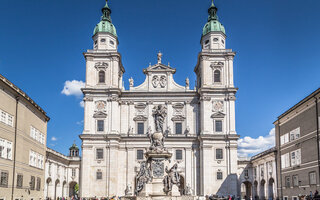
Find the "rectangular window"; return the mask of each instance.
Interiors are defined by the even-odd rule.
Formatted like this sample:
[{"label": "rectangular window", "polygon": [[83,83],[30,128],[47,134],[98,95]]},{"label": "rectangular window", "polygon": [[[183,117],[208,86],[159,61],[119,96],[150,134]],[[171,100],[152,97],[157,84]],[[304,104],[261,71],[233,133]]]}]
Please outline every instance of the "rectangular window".
[{"label": "rectangular window", "polygon": [[216,159],[219,160],[223,159],[223,150],[221,149],[216,149]]},{"label": "rectangular window", "polygon": [[217,172],[217,180],[222,180],[223,178],[223,176],[222,172]]},{"label": "rectangular window", "polygon": [[0,138],[0,156],[1,158],[5,158],[5,142],[6,144],[5,140]]},{"label": "rectangular window", "polygon": [[76,175],[76,169],[72,169],[72,177],[75,177]]},{"label": "rectangular window", "polygon": [[295,153],[297,152],[294,151],[292,152],[291,153],[291,166],[295,166],[296,164],[296,157]]},{"label": "rectangular window", "polygon": [[2,171],[1,174],[0,183],[0,187],[8,187],[8,172],[6,172]]},{"label": "rectangular window", "polygon": [[182,160],[183,159],[182,156],[182,150],[176,150],[176,160]]},{"label": "rectangular window", "polygon": [[182,123],[175,123],[175,133],[178,134],[182,134]]},{"label": "rectangular window", "polygon": [[23,184],[23,175],[22,174],[18,174],[17,177],[17,188],[22,188]]},{"label": "rectangular window", "polygon": [[293,185],[294,187],[298,187],[299,185],[298,175],[294,175],[292,178],[293,182]]},{"label": "rectangular window", "polygon": [[12,160],[12,142],[7,141],[7,159]]},{"label": "rectangular window", "polygon": [[96,174],[96,179],[98,180],[102,180],[102,172],[101,171],[97,171]]},{"label": "rectangular window", "polygon": [[41,178],[37,177],[37,186],[36,190],[39,191],[40,191],[41,187]]},{"label": "rectangular window", "polygon": [[260,173],[261,177],[264,177],[264,165],[260,165]]},{"label": "rectangular window", "polygon": [[290,186],[290,177],[288,176],[286,177],[285,178],[285,185],[288,189]]},{"label": "rectangular window", "polygon": [[1,116],[0,121],[6,124],[7,122],[6,117],[7,119],[7,115],[6,112],[2,111],[1,112]]},{"label": "rectangular window", "polygon": [[289,141],[289,133],[287,133],[286,135],[285,133],[284,142],[284,143],[288,143]]},{"label": "rectangular window", "polygon": [[104,154],[103,149],[96,149],[96,159],[99,160],[103,159],[104,157],[103,152]]},{"label": "rectangular window", "polygon": [[144,123],[141,123],[141,122],[137,124],[138,134],[144,134]]},{"label": "rectangular window", "polygon": [[9,115],[8,116],[8,125],[12,127],[13,127],[13,116]]},{"label": "rectangular window", "polygon": [[34,190],[35,188],[35,177],[33,176],[31,176],[30,186],[30,190]]},{"label": "rectangular window", "polygon": [[215,132],[222,132],[222,120],[215,120]]},{"label": "rectangular window", "polygon": [[283,145],[284,143],[284,136],[281,136],[280,139],[280,144]]},{"label": "rectangular window", "polygon": [[309,175],[309,184],[312,185],[316,185],[317,181],[316,180],[316,172],[310,172]]},{"label": "rectangular window", "polygon": [[142,150],[137,150],[137,160],[143,160],[144,158],[144,151]]},{"label": "rectangular window", "polygon": [[257,176],[257,168],[255,166],[254,171],[254,178],[258,177]]},{"label": "rectangular window", "polygon": [[245,177],[249,177],[249,173],[247,168],[245,171],[244,169],[244,175]]},{"label": "rectangular window", "polygon": [[99,132],[103,132],[104,130],[104,120],[97,120],[97,131]]}]

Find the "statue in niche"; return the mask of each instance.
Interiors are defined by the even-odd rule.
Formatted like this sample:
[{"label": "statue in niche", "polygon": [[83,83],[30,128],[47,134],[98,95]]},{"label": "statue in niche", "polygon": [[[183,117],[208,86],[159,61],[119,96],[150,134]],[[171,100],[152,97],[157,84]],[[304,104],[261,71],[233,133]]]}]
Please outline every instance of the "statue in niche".
[{"label": "statue in niche", "polygon": [[172,187],[173,185],[177,185],[180,189],[180,175],[178,171],[178,165],[176,164],[174,164],[172,168],[169,170],[168,170],[167,166],[165,170],[167,174],[164,179],[164,192],[168,194],[168,193],[172,191]]},{"label": "statue in niche", "polygon": [[163,133],[163,126],[165,118],[167,115],[167,111],[166,107],[162,105],[158,105],[153,108],[153,115],[155,122],[155,127],[157,132],[159,132]]},{"label": "statue in niche", "polygon": [[152,178],[150,170],[148,167],[147,163],[144,160],[140,165],[140,170],[136,178],[136,184],[135,193],[136,195],[140,193],[143,189],[145,185],[146,184],[152,180]]},{"label": "statue in niche", "polygon": [[134,85],[134,81],[132,77],[129,79],[129,83],[130,87],[133,87]]}]

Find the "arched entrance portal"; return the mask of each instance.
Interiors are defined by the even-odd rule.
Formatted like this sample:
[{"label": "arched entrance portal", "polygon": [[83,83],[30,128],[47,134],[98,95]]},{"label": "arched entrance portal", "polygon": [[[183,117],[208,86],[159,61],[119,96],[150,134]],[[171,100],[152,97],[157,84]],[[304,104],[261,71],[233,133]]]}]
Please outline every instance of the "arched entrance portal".
[{"label": "arched entrance portal", "polygon": [[52,179],[50,178],[48,178],[46,182],[46,192],[47,190],[46,196],[47,198],[52,199],[55,197],[52,195],[54,191],[53,188]]},{"label": "arched entrance portal", "polygon": [[58,199],[56,198],[59,197],[59,193],[58,189],[60,188],[60,181],[58,180],[55,181],[54,194],[54,199]]},{"label": "arched entrance portal", "polygon": [[274,185],[274,179],[272,178],[269,179],[268,190],[268,199],[271,200],[272,199],[273,200],[274,198],[274,187],[275,183]]},{"label": "arched entrance portal", "polygon": [[242,183],[241,186],[241,197],[244,199],[248,200],[252,198],[252,186],[251,182],[247,181],[246,181]]},{"label": "arched entrance portal", "polygon": [[260,198],[258,199],[263,200],[265,199],[265,180],[261,180],[260,187],[260,196],[259,194]]},{"label": "arched entrance portal", "polygon": [[69,197],[75,196],[76,194],[75,187],[77,183],[75,182],[70,182],[69,185]]},{"label": "arched entrance portal", "polygon": [[256,180],[254,183],[253,192],[253,197],[255,198],[252,198],[256,200],[259,199],[258,192],[258,183]]}]

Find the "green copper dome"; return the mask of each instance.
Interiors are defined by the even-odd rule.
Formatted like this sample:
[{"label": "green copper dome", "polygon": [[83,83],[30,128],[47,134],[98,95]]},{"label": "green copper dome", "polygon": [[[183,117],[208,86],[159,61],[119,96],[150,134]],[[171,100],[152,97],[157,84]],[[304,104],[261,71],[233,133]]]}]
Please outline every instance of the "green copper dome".
[{"label": "green copper dome", "polygon": [[103,16],[102,14],[101,20],[96,26],[94,30],[94,36],[97,33],[101,32],[105,33],[109,33],[117,37],[116,29],[114,25],[112,24],[111,17],[111,10],[108,5],[108,1],[106,0],[106,4],[102,10]]},{"label": "green copper dome", "polygon": [[209,15],[208,20],[208,21],[205,25],[203,29],[203,36],[211,32],[224,32],[222,33],[226,34],[224,26],[219,22],[217,14],[217,10],[219,10],[215,6],[212,0],[212,4],[211,6],[208,10]]}]

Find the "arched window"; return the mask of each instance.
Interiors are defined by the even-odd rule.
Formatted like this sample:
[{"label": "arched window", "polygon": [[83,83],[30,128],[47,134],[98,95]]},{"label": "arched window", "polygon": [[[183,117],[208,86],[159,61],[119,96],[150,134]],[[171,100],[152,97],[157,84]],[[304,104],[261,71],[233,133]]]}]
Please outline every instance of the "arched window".
[{"label": "arched window", "polygon": [[221,83],[221,74],[220,70],[215,70],[214,73],[214,82],[217,83]]},{"label": "arched window", "polygon": [[99,74],[99,83],[105,83],[105,72],[104,71],[100,71]]}]

